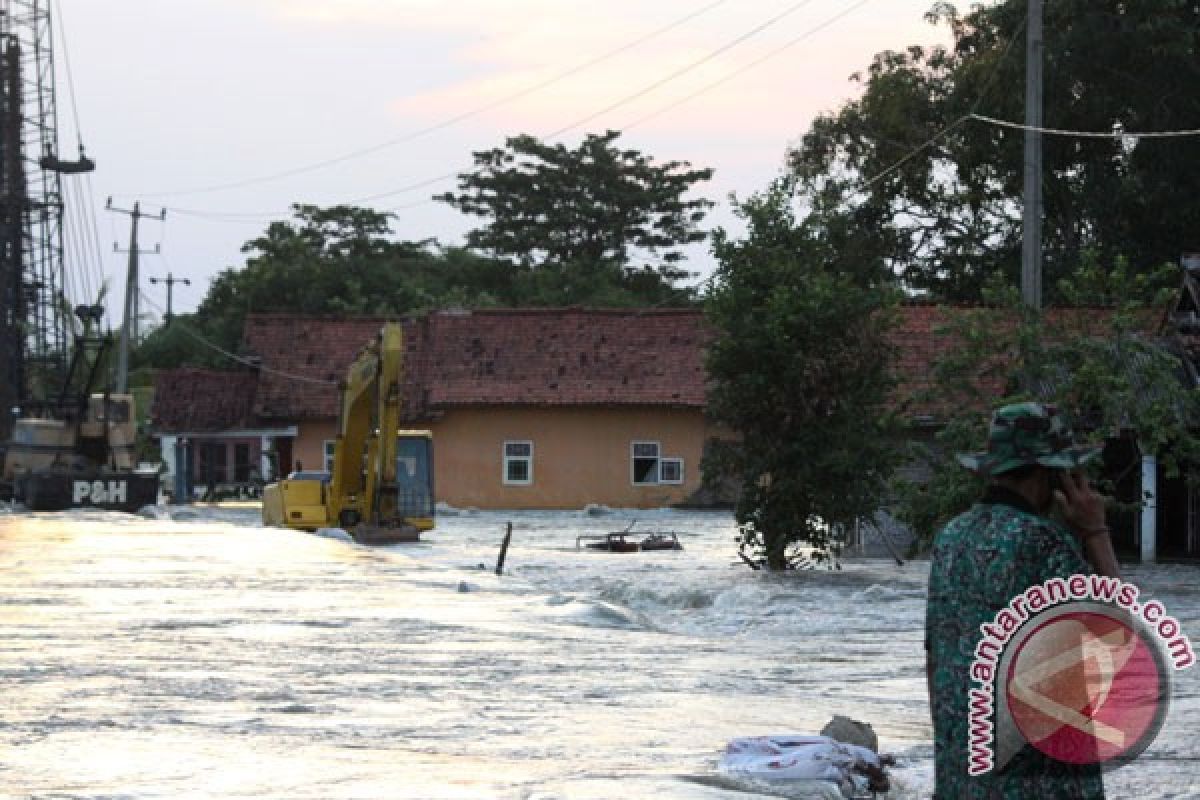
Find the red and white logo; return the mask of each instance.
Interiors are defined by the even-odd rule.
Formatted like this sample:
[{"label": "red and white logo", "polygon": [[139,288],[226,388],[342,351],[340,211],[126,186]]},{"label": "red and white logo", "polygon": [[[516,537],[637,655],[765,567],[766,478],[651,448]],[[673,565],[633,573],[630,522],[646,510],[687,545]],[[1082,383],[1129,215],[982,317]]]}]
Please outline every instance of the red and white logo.
[{"label": "red and white logo", "polygon": [[1156,738],[1165,717],[1169,698],[1170,674],[1156,642],[1149,640],[1129,615],[1118,609],[1091,603],[1069,603],[1033,621],[1027,635],[1016,637],[1006,659],[1002,696],[1018,736],[1054,760],[1074,764],[1108,764],[1115,767],[1136,758]]}]

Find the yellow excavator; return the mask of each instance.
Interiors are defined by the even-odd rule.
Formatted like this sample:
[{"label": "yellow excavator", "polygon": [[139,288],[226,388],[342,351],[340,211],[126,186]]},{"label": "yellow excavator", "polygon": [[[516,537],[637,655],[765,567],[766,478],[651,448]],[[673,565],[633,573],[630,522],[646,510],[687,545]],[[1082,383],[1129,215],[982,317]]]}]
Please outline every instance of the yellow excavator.
[{"label": "yellow excavator", "polygon": [[427,430],[400,430],[404,344],[402,329],[398,323],[387,323],[351,364],[346,379],[340,386],[339,419],[331,474],[299,473],[264,488],[262,512],[264,525],[314,531],[321,528],[341,527],[362,544],[379,544],[416,541],[421,533],[434,527],[434,503],[432,433]]}]

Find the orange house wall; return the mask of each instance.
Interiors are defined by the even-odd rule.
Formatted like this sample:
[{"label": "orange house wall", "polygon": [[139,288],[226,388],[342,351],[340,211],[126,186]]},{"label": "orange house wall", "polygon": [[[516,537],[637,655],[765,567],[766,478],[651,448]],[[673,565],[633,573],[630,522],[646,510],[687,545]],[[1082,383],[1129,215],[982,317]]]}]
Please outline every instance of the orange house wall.
[{"label": "orange house wall", "polygon": [[302,464],[305,470],[322,470],[324,466],[324,441],[336,438],[336,423],[332,421],[306,422],[298,426],[298,434],[293,446],[292,458],[294,463],[290,469],[294,469],[296,463]]},{"label": "orange house wall", "polygon": [[[701,485],[701,460],[705,439],[712,435],[700,410],[648,407],[631,409],[598,407],[568,408],[489,407],[452,409],[427,426],[434,434],[435,492],[438,501],[460,508],[499,509],[578,509],[592,503],[618,508],[657,508],[685,502]],[[658,441],[662,458],[682,458],[684,465],[683,484],[633,485],[631,444],[635,441]],[[335,424],[330,422],[301,423],[292,458],[308,469],[322,469],[324,440],[335,437]],[[503,484],[503,446],[505,441],[533,441],[533,482],[529,485]]]},{"label": "orange house wall", "polygon": [[[700,462],[707,430],[701,410],[645,408],[515,408],[489,407],[452,409],[431,426],[434,440],[436,493],[439,500],[453,506],[487,509],[578,509],[591,503],[624,508],[653,508],[682,503],[701,485]],[[684,459],[683,484],[633,485],[631,445],[633,441],[658,441],[661,457]],[[506,485],[503,481],[503,447],[505,441],[531,441],[533,445],[533,479],[531,485]]]}]

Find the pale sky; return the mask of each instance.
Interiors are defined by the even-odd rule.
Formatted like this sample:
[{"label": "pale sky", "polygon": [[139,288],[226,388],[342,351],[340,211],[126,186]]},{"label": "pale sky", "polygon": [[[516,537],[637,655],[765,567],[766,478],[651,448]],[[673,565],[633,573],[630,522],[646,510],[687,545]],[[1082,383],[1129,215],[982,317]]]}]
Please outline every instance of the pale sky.
[{"label": "pale sky", "polygon": [[[163,254],[142,257],[142,290],[165,307],[165,286],[148,284],[147,277],[187,277],[193,285],[175,287],[175,311],[194,310],[216,272],[245,263],[240,247],[296,201],[323,205],[350,202],[396,211],[398,236],[456,244],[478,221],[427,198],[454,186],[452,174],[471,168],[471,152],[501,145],[505,137],[526,132],[574,147],[587,132],[622,129],[621,145],[641,150],[658,161],[685,160],[716,173],[697,193],[717,202],[708,225],[734,226],[727,197],[762,190],[781,169],[786,147],[804,133],[815,113],[835,109],[858,90],[849,78],[882,50],[947,41],[948,35],[922,19],[934,0],[610,0],[600,4],[571,0],[106,0],[58,0],[67,48],[56,42],[62,156],[75,157],[75,121],[65,67],[69,57],[84,144],[98,166],[91,183],[109,288],[110,318],[119,319],[127,257],[112,252],[113,243],[128,244],[128,218],[104,211],[105,197],[128,209],[137,199],[145,212],[167,207],[167,220],[142,222],[141,246],[161,243]],[[371,153],[273,180],[258,180],[366,150]],[[692,270],[711,271],[712,259],[703,250],[693,258]],[[413,191],[405,187],[441,178]]]}]

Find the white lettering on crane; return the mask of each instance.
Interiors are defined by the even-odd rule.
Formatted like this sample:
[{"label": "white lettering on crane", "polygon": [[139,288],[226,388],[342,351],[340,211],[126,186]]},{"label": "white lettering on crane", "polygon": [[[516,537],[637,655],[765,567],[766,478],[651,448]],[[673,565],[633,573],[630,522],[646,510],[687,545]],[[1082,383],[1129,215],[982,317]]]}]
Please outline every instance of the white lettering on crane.
[{"label": "white lettering on crane", "polygon": [[127,481],[123,480],[108,481],[106,486],[104,481],[98,480],[92,481],[79,480],[74,481],[72,494],[73,504],[83,504],[85,500],[94,505],[109,503],[123,503],[128,501],[128,490]]}]

